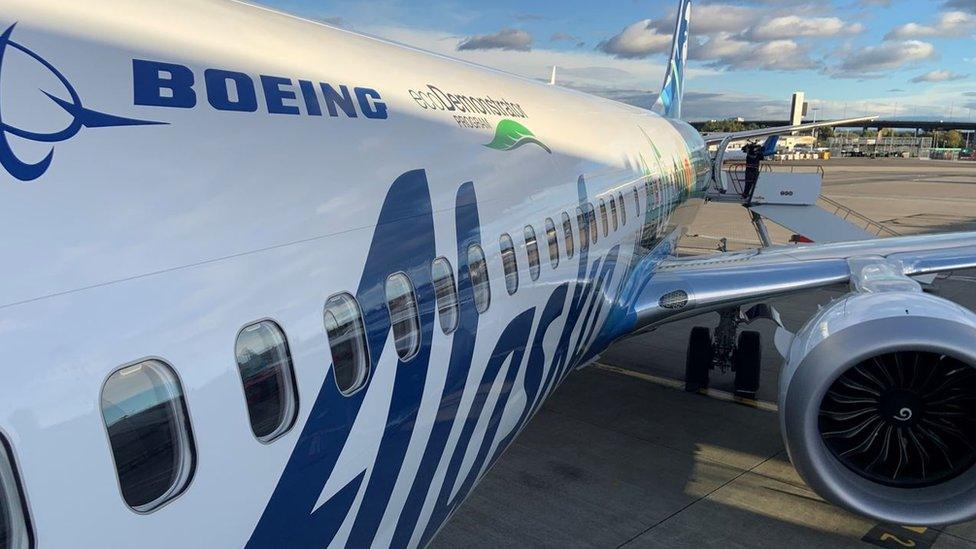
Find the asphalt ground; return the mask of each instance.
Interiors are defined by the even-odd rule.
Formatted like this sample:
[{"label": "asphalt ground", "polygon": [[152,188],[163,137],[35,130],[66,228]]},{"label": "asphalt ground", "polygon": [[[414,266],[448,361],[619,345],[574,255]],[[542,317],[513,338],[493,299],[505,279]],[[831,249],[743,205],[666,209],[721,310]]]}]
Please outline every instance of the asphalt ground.
[{"label": "asphalt ground", "polygon": [[[763,333],[762,374],[757,407],[731,402],[732,374],[713,373],[709,396],[681,391],[687,339],[692,325],[716,326],[719,317],[713,313],[678,322],[618,342],[594,365],[573,374],[553,395],[432,543],[432,547],[638,547],[683,548],[720,547],[903,547],[976,547],[976,522],[942,528],[913,528],[880,524],[828,504],[806,487],[789,463],[780,435],[775,400],[781,359],[772,345],[773,325],[761,320],[748,327]],[[907,160],[836,159],[825,162],[824,193],[907,234],[976,228],[976,164]],[[689,239],[686,252],[699,253],[717,242],[709,232],[732,227],[747,241],[756,238],[740,206],[710,203],[692,231],[707,236]],[[797,329],[822,305],[846,292],[844,286],[805,292],[773,301],[788,328]],[[937,279],[932,291],[976,311],[976,270]],[[788,238],[788,231],[776,231],[776,236]]]}]

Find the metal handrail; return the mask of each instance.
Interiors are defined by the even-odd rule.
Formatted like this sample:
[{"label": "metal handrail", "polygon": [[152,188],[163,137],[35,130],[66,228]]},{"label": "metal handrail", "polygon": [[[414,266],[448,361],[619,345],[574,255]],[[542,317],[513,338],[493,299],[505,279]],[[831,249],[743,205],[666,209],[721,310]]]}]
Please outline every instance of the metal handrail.
[{"label": "metal handrail", "polygon": [[[821,194],[819,199],[835,210],[831,213],[845,220],[853,222],[851,218],[859,222],[854,224],[863,224],[863,229],[869,232],[873,232],[874,236],[880,236],[885,233],[888,236],[901,236],[901,234],[885,225],[870,218],[844,205]],[[838,214],[843,213],[843,216]]]}]

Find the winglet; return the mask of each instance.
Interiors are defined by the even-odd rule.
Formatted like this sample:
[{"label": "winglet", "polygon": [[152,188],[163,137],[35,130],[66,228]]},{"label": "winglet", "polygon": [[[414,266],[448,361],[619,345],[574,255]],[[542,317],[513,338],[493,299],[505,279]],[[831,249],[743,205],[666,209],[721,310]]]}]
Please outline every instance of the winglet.
[{"label": "winglet", "polygon": [[687,57],[690,20],[691,0],[680,0],[673,38],[671,54],[666,71],[665,79],[655,106],[661,104],[663,116],[670,118],[680,118],[682,100],[684,89],[684,74]]}]

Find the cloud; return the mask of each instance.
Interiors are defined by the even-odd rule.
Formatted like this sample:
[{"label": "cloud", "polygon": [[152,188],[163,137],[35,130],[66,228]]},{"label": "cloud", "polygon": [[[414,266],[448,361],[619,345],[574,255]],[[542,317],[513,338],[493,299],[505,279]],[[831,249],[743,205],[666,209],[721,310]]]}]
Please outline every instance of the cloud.
[{"label": "cloud", "polygon": [[906,91],[906,90],[898,88],[894,88],[886,90],[889,93],[902,93]]},{"label": "cloud", "polygon": [[478,50],[489,50],[494,49],[524,51],[530,50],[533,39],[528,32],[518,29],[506,28],[492,34],[478,35],[471,36],[464,39],[457,45],[457,51]]},{"label": "cloud", "polygon": [[[752,26],[763,17],[767,9],[750,6],[738,6],[725,3],[713,4],[693,5],[692,11],[691,34],[696,35],[708,35],[719,32],[737,33]],[[676,11],[672,10],[668,15],[656,20],[652,21],[651,25],[655,29],[670,36],[674,30],[676,15]]]},{"label": "cloud", "polygon": [[976,97],[976,92],[963,92],[962,96],[963,95],[969,97]]},{"label": "cloud", "polygon": [[864,31],[864,26],[859,23],[847,25],[838,17],[802,17],[795,15],[787,15],[772,18],[764,21],[749,30],[746,35],[751,41],[764,41],[796,38],[801,37],[830,37],[845,34],[856,34]]},{"label": "cloud", "polygon": [[932,44],[916,40],[908,40],[898,42],[888,41],[876,46],[870,46],[854,50],[848,55],[831,75],[840,78],[871,78],[880,76],[880,72],[896,70],[904,66],[936,57],[936,50]]},{"label": "cloud", "polygon": [[885,35],[884,40],[899,40],[929,37],[963,37],[967,36],[976,29],[976,16],[960,11],[951,11],[941,13],[935,25],[923,25],[913,22],[896,27]]},{"label": "cloud", "polygon": [[[861,23],[848,24],[838,17],[807,16],[803,0],[767,0],[775,6],[757,6],[752,1],[746,6],[735,5],[725,0],[721,3],[708,3],[694,7],[689,57],[710,67],[727,70],[734,69],[750,69],[790,71],[820,68],[824,63],[813,58],[811,52],[814,40],[855,34],[865,31]],[[639,58],[670,51],[674,17],[672,13],[667,16],[653,20],[646,19],[629,25],[612,37],[599,43],[597,49],[619,58]],[[781,5],[793,3],[797,6],[785,10]]]},{"label": "cloud", "polygon": [[646,19],[627,26],[621,32],[607,40],[599,42],[597,49],[615,57],[629,59],[645,57],[653,53],[661,53],[670,51],[672,38],[671,34],[665,34],[654,28],[652,20]]},{"label": "cloud", "polygon": [[577,47],[581,47],[585,45],[585,42],[578,36],[563,32],[555,32],[550,38],[550,42],[561,42],[559,41],[573,42]]},{"label": "cloud", "polygon": [[955,8],[969,11],[976,14],[976,4],[971,0],[947,0],[944,5],[947,8]]},{"label": "cloud", "polygon": [[516,14],[513,18],[517,21],[523,22],[534,21],[539,21],[548,20],[548,17],[544,15],[533,13],[523,13],[521,14]]},{"label": "cloud", "polygon": [[689,51],[689,58],[705,62],[708,67],[724,69],[757,69],[786,71],[819,68],[821,64],[810,57],[808,47],[791,40],[778,40],[757,44],[742,40],[728,33],[719,33],[702,41],[693,41]]},{"label": "cloud", "polygon": [[929,82],[944,82],[964,79],[968,77],[968,74],[960,74],[945,70],[934,70],[918,76],[911,79],[910,82],[914,83]]}]

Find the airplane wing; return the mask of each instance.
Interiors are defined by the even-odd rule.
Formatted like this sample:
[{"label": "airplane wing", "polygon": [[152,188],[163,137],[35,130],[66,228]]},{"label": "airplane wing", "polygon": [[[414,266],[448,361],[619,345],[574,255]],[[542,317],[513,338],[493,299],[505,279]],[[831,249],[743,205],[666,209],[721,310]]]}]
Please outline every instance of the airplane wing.
[{"label": "airplane wing", "polygon": [[803,290],[849,282],[859,274],[852,265],[868,260],[887,261],[898,268],[903,276],[921,275],[976,267],[976,232],[951,233],[897,237],[861,241],[767,248],[740,252],[717,253],[704,256],[670,259],[660,262],[640,293],[635,306],[637,331],[704,312],[755,302]]},{"label": "airplane wing", "polygon": [[860,123],[861,122],[869,122],[878,118],[878,116],[870,116],[868,117],[861,117],[802,124],[789,126],[781,126],[742,131],[738,132],[714,133],[702,136],[707,144],[715,144],[727,140],[731,142],[735,140],[760,138],[775,135],[780,135],[793,132],[810,130],[817,128]]}]

